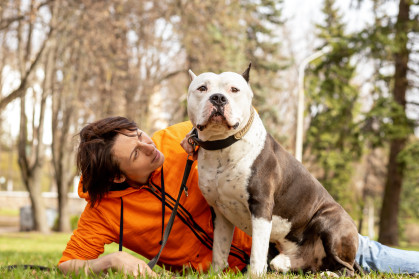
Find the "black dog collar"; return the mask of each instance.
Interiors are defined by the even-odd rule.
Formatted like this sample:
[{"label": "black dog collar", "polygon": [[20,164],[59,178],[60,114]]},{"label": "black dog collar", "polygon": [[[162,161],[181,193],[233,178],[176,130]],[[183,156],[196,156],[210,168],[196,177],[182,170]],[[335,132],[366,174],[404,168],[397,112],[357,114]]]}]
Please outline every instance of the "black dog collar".
[{"label": "black dog collar", "polygon": [[191,141],[195,144],[207,150],[217,150],[225,148],[230,146],[242,138],[248,131],[253,121],[254,117],[254,110],[252,106],[251,110],[251,114],[248,122],[244,128],[233,135],[226,138],[226,139],[211,141],[203,141],[198,138],[198,132],[196,128],[193,129],[189,138],[189,143]]}]

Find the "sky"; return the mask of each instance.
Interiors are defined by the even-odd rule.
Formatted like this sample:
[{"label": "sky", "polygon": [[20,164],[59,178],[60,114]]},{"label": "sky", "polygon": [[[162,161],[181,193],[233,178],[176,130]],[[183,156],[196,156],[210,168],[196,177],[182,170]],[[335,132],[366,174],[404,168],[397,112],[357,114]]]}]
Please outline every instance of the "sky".
[{"label": "sky", "polygon": [[[290,31],[297,55],[298,53],[300,55],[296,57],[301,60],[310,54],[312,50],[317,45],[313,45],[314,36],[313,29],[316,23],[320,23],[324,18],[322,12],[323,0],[284,0],[283,9],[283,16]],[[358,1],[359,0],[338,0],[336,4],[343,16],[343,20],[347,23],[348,31],[352,32],[360,29],[368,23],[372,23],[373,18],[371,13],[372,7],[371,1],[363,1],[363,4],[358,8],[354,8]],[[396,3],[390,1],[386,3],[385,12],[392,15],[396,14],[398,10],[397,3]]]}]

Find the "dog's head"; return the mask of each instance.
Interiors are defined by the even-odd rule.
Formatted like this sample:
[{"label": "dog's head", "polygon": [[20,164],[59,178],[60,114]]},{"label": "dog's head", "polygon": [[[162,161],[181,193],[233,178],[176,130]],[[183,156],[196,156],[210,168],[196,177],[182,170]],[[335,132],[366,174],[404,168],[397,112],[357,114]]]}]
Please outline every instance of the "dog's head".
[{"label": "dog's head", "polygon": [[199,136],[201,140],[214,140],[223,139],[235,133],[244,127],[249,119],[252,103],[253,93],[248,83],[249,79],[250,65],[242,75],[231,72],[224,72],[220,74],[210,73],[212,72],[203,73],[197,76],[189,69],[191,81],[188,91],[188,114],[191,121],[198,130]]}]

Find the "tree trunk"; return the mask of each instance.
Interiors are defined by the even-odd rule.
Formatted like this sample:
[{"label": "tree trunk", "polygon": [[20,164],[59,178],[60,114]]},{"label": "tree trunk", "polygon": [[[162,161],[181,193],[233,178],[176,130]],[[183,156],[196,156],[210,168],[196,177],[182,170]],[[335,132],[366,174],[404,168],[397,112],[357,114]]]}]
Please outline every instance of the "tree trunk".
[{"label": "tree trunk", "polygon": [[42,233],[49,233],[49,227],[47,222],[45,206],[43,201],[42,194],[42,189],[40,181],[41,169],[39,168],[35,168],[29,180],[29,186],[31,189],[29,192],[30,198],[32,205],[32,211],[34,223],[34,227],[35,231],[38,231]]},{"label": "tree trunk", "polygon": [[[397,161],[398,154],[403,150],[407,140],[407,135],[391,140],[390,145],[390,154],[389,158],[387,178],[385,186],[385,190],[380,217],[379,240],[381,243],[395,246],[399,244],[398,233],[398,217],[400,198],[403,180],[403,165]],[[393,97],[396,102],[402,106],[405,111],[406,103],[405,97],[408,85],[407,76],[409,56],[408,43],[408,39],[409,25],[408,27],[409,18],[410,0],[400,0],[399,5],[399,11],[396,26],[396,33],[395,40],[396,50],[394,53],[395,67]],[[399,119],[394,119],[394,125],[401,124]]]},{"label": "tree trunk", "polygon": [[[43,144],[42,139],[46,97],[45,92],[42,93],[40,104],[38,126],[35,126],[35,113],[33,114],[32,123],[32,134],[30,138],[28,135],[28,120],[26,114],[26,93],[28,86],[26,85],[29,74],[34,68],[34,63],[30,64],[31,59],[32,39],[32,32],[33,26],[32,22],[28,22],[26,27],[23,22],[19,22],[17,35],[18,39],[18,49],[19,57],[18,61],[21,78],[20,88],[16,89],[21,91],[20,124],[20,130],[18,142],[18,161],[20,168],[22,179],[30,197],[35,230],[44,233],[48,232],[49,228],[47,223],[44,206],[41,193],[42,191],[40,182],[40,178],[43,162]],[[31,0],[30,5],[30,10],[33,11],[35,1]],[[35,112],[35,106],[37,105],[36,98],[33,99],[33,112]],[[18,0],[16,6],[20,9],[22,4]],[[41,52],[36,56],[36,60],[41,59]],[[27,33],[22,31],[27,28]],[[25,41],[23,36],[26,35]],[[28,70],[27,65],[30,65]]]},{"label": "tree trunk", "polygon": [[[42,160],[39,156],[43,156],[38,151],[34,152],[34,147],[28,144],[27,129],[27,120],[25,112],[25,95],[21,99],[21,118],[18,148],[19,158],[18,160],[22,176],[22,179],[30,197],[32,209],[32,215],[34,222],[34,230],[44,233],[49,232],[49,228],[47,223],[44,204],[42,198],[42,191],[40,181],[40,177],[42,166]],[[37,137],[38,145],[42,144],[40,139]],[[33,155],[32,158],[28,158],[29,155]],[[39,125],[44,125],[41,121]],[[41,139],[42,137],[42,130],[41,132]]]},{"label": "tree trunk", "polygon": [[[63,186],[59,192],[58,193],[58,219],[58,231],[63,232],[67,232],[71,231],[71,227],[68,203],[68,191],[62,191]],[[68,190],[68,186],[64,188],[67,188],[64,190]]]}]

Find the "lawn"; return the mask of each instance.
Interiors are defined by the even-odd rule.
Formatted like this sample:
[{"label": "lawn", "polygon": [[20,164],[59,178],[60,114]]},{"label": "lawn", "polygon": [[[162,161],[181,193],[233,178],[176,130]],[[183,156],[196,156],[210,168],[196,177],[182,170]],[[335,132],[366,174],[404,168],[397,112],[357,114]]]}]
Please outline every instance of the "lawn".
[{"label": "lawn", "polygon": [[[106,278],[126,278],[122,274],[114,273],[109,273],[108,275],[94,276],[65,276],[59,271],[55,267],[70,236],[70,234],[53,233],[48,235],[44,235],[36,233],[7,233],[0,236],[0,278]],[[227,273],[229,274],[204,274],[190,273],[186,275],[178,274],[170,274],[157,267],[154,270],[164,278],[182,277],[183,278],[243,278],[247,275]],[[20,268],[9,271],[1,267],[16,265],[28,264],[45,266],[51,268],[51,271],[29,270],[25,270]],[[264,278],[322,278],[318,275],[302,275],[284,274],[269,274]],[[379,274],[373,273],[361,278],[411,278],[413,277],[390,274]],[[108,245],[105,249],[105,253],[110,253],[118,250],[118,245]],[[138,255],[132,252],[136,257]]]}]

